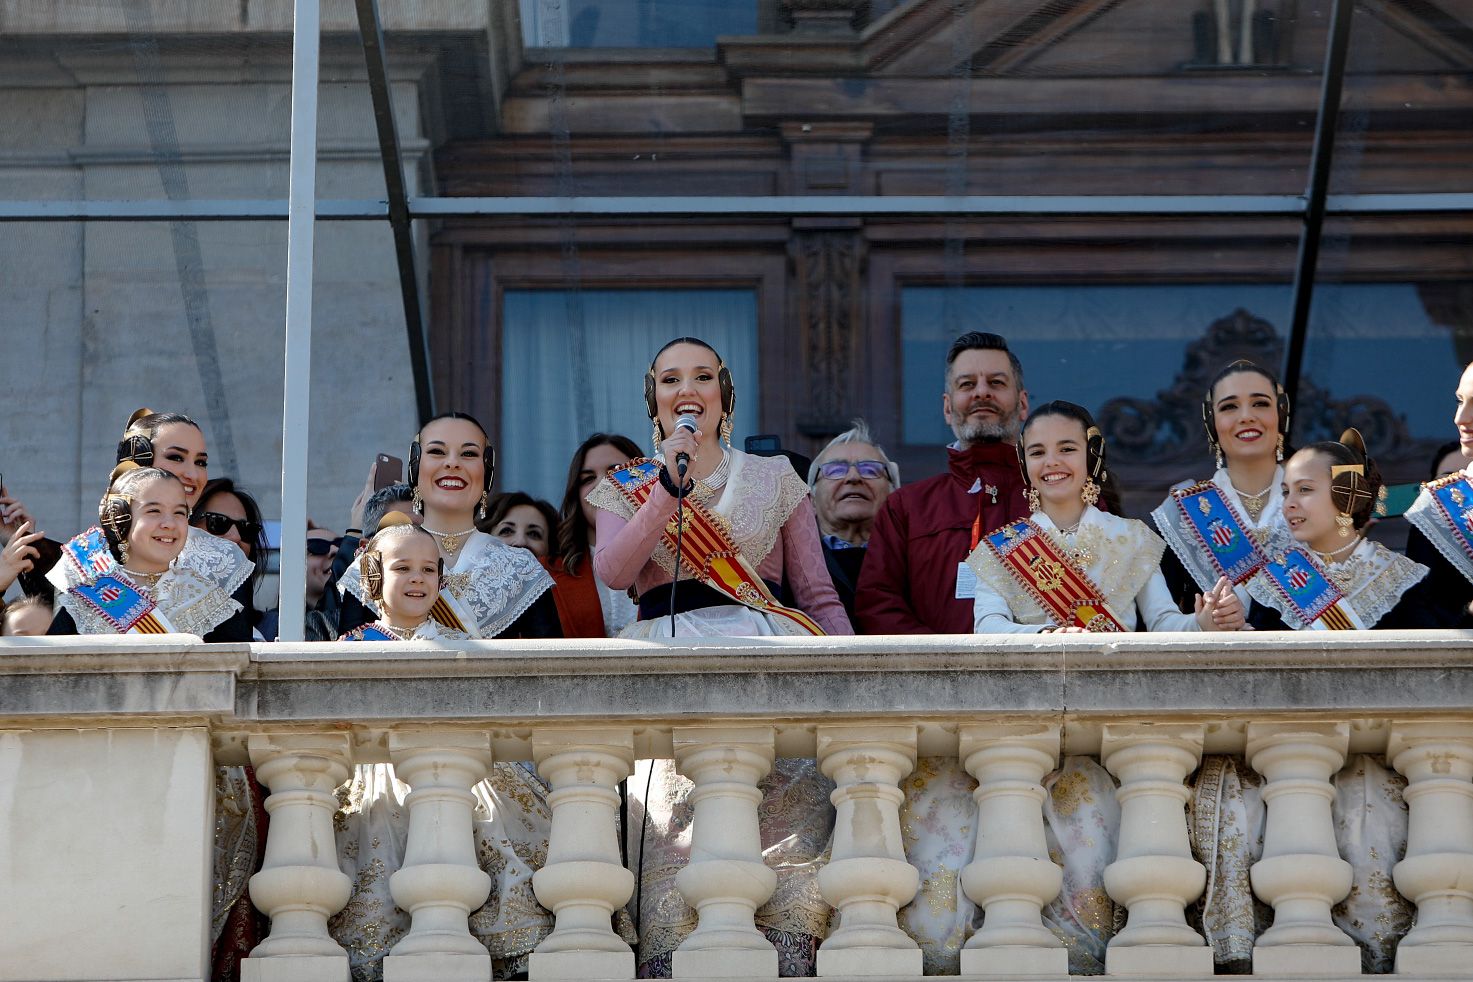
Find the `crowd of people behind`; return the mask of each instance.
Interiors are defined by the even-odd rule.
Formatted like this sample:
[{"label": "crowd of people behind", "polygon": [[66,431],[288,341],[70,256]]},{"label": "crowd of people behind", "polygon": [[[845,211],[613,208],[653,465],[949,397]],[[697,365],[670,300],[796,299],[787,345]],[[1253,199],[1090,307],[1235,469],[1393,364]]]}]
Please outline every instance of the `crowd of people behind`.
[{"label": "crowd of people behind", "polygon": [[[1450,473],[1428,482],[1408,515],[1412,527],[1405,556],[1365,536],[1385,493],[1379,470],[1355,430],[1295,450],[1287,445],[1292,409],[1273,371],[1245,360],[1222,366],[1203,398],[1204,452],[1217,463],[1210,476],[1186,475],[1145,522],[1122,516],[1104,438],[1086,408],[1061,400],[1031,403],[1020,361],[999,335],[970,332],[954,341],[945,362],[942,412],[954,435],[945,473],[901,487],[901,473],[860,420],[825,446],[801,477],[789,457],[748,454],[730,445],[738,384],[709,344],[680,337],[656,352],[642,385],[654,435],[652,456],[624,435],[593,433],[573,453],[560,506],[515,491],[493,495],[495,455],[483,426],[462,412],[427,420],[409,447],[406,481],[377,489],[373,470],[342,532],[311,526],[305,558],[309,639],[386,641],[556,637],[650,638],[769,635],[1359,629],[1465,626],[1473,593],[1473,366],[1459,380]],[[19,577],[27,596],[4,609],[4,634],[194,633],[208,642],[274,638],[277,612],[253,605],[268,546],[258,502],[228,478],[208,479],[204,431],[186,415],[142,410],[127,422],[95,526],[51,550],[18,501],[0,488],[0,590]],[[498,972],[513,975],[552,920],[531,895],[529,857],[546,841],[545,789],[530,767],[500,763],[483,788],[478,832],[498,883],[473,929],[497,959]],[[783,956],[784,974],[810,974],[827,919],[811,878],[833,820],[825,782],[810,760],[779,760],[765,784],[764,816],[780,828],[779,891],[757,918]],[[952,762],[922,761],[906,786],[906,808],[930,818],[906,843],[927,891],[901,918],[934,967],[946,968],[976,914],[952,878],[969,846],[970,779]],[[672,950],[694,925],[694,912],[671,899],[687,840],[689,786],[668,761],[644,761],[638,815],[641,899],[633,913],[642,975],[668,975]],[[1109,919],[1080,908],[1109,857],[1073,823],[1110,821],[1102,804],[1086,815],[1051,815],[1069,887],[1050,926],[1068,938],[1077,972],[1102,961]],[[355,775],[342,847],[344,868],[396,867],[395,841],[372,830],[402,821],[402,787],[382,764]],[[367,901],[386,887],[362,880],[334,928],[367,974],[403,927],[403,911]],[[1241,957],[1244,897],[1219,904],[1220,923],[1202,925],[1224,964]],[[1099,764],[1071,757],[1054,777],[1095,803],[1114,786]],[[1254,777],[1213,767],[1214,807],[1254,810]],[[217,942],[250,917],[243,882],[218,892]],[[1245,862],[1251,842],[1213,862]],[[1356,876],[1390,874],[1367,859]]]}]

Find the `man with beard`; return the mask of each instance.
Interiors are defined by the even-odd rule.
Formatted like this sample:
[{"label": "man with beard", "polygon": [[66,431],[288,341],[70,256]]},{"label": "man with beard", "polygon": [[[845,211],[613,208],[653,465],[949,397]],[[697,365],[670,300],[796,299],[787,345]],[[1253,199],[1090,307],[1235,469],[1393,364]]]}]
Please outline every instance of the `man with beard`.
[{"label": "man with beard", "polygon": [[835,588],[853,623],[855,617],[854,596],[876,513],[899,484],[899,469],[873,439],[864,421],[855,419],[851,428],[833,439],[818,455],[809,469],[808,480],[826,563]]},{"label": "man with beard", "polygon": [[855,600],[861,634],[972,633],[975,578],[964,561],[983,535],[1028,514],[1015,443],[1028,406],[1021,364],[1000,335],[973,331],[956,339],[948,353],[942,411],[957,440],[948,449],[948,472],[895,491],[875,518]]}]

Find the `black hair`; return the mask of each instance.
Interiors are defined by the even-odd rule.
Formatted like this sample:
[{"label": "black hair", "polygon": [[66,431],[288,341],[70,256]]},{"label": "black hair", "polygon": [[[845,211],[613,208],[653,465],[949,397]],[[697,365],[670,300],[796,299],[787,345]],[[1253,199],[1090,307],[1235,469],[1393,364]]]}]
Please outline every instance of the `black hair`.
[{"label": "black hair", "polygon": [[424,421],[420,426],[419,433],[422,434],[424,429],[435,422],[450,419],[467,421],[475,425],[482,434],[484,440],[489,445],[489,435],[485,427],[471,414],[459,411],[450,411],[438,414]]},{"label": "black hair", "polygon": [[[588,453],[601,445],[610,445],[630,459],[636,459],[643,455],[640,447],[629,438],[622,435],[598,432],[589,436],[579,445],[571,458],[556,529],[556,550],[569,574],[576,575],[578,568],[589,553],[589,529],[583,513],[580,476]],[[595,480],[601,479],[603,475],[595,475]]]},{"label": "black hair", "polygon": [[255,498],[243,489],[237,487],[231,478],[214,478],[207,481],[202,489],[190,520],[192,525],[199,520],[206,510],[206,504],[215,494],[228,493],[237,498],[246,514],[246,519],[257,527],[257,540],[251,543],[252,551],[250,557],[255,567],[252,573],[252,596],[264,579],[266,571],[266,555],[269,549],[269,543],[266,536],[261,509]]},{"label": "black hair", "polygon": [[1011,351],[1005,338],[998,334],[974,331],[962,335],[955,339],[948,350],[946,361],[947,382],[949,388],[950,378],[950,371],[957,358],[963,353],[970,350],[991,350],[1004,352],[1007,356],[1014,376],[1014,382],[1019,390],[1024,389],[1024,375],[1021,363],[1016,354]]},{"label": "black hair", "polygon": [[183,487],[182,482],[173,474],[158,468],[144,467],[129,462],[118,465],[114,470],[108,488],[99,503],[99,523],[112,556],[120,563],[124,561],[124,546],[131,532],[132,522],[133,495],[137,487],[161,480],[174,481]]},{"label": "black hair", "polygon": [[1020,431],[1017,447],[1020,466],[1025,484],[1029,484],[1024,450],[1026,434],[1034,423],[1046,417],[1060,417],[1079,423],[1085,434],[1086,464],[1088,477],[1099,485],[1104,510],[1117,515],[1121,514],[1122,504],[1118,486],[1108,470],[1106,446],[1102,432],[1088,410],[1077,404],[1062,400],[1053,400],[1031,410]]},{"label": "black hair", "polygon": [[390,511],[393,504],[412,501],[413,488],[407,483],[399,482],[387,486],[374,492],[365,503],[362,516],[363,526],[361,530],[364,541],[370,540],[377,531],[384,516]]},{"label": "black hair", "polygon": [[1451,440],[1438,447],[1431,458],[1429,469],[1429,479],[1435,479],[1442,476],[1439,466],[1443,458],[1449,454],[1455,452],[1461,453],[1461,443],[1457,440]]},{"label": "black hair", "polygon": [[478,528],[489,534],[495,534],[495,527],[503,521],[512,509],[521,506],[530,506],[537,510],[542,516],[547,528],[548,537],[549,559],[554,558],[553,549],[558,526],[558,518],[557,511],[551,503],[520,491],[501,492],[493,497],[488,505],[486,518],[478,523]]},{"label": "black hair", "polygon": [[1375,462],[1358,443],[1361,439],[1358,432],[1348,431],[1342,437],[1342,441],[1351,433],[1355,435],[1349,442],[1323,441],[1312,443],[1301,449],[1301,453],[1318,453],[1329,459],[1329,467],[1359,465],[1365,473],[1345,472],[1337,476],[1331,469],[1330,487],[1332,502],[1340,512],[1351,516],[1353,528],[1359,530],[1364,528],[1374,515],[1383,481],[1381,473]]},{"label": "black hair", "polygon": [[155,463],[153,445],[161,429],[167,425],[178,424],[188,425],[203,433],[198,423],[188,416],[181,413],[165,412],[157,413],[141,407],[130,417],[116,451],[116,463],[130,462],[146,468],[153,467]]}]

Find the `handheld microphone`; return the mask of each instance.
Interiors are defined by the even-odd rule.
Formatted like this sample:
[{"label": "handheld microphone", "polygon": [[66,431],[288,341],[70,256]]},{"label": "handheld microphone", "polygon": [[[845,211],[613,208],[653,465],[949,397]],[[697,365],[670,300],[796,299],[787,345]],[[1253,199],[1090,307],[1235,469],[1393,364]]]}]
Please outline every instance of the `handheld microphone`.
[{"label": "handheld microphone", "polygon": [[[683,414],[676,419],[674,425],[675,431],[685,430],[693,434],[698,430],[696,418],[690,414]],[[683,483],[690,461],[690,455],[682,451],[676,454],[677,473],[679,478]]]}]

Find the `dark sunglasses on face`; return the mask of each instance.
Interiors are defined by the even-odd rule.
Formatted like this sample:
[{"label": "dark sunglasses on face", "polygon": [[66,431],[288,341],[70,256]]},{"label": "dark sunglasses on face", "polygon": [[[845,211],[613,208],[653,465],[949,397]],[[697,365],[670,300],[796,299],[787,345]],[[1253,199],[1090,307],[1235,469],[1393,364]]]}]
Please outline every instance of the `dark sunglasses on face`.
[{"label": "dark sunglasses on face", "polygon": [[341,538],[331,540],[321,539],[308,539],[306,543],[307,549],[307,554],[315,556],[327,556],[331,550],[340,544]]},{"label": "dark sunglasses on face", "polygon": [[877,460],[863,460],[855,462],[839,460],[822,463],[818,472],[821,477],[832,480],[843,480],[847,477],[851,467],[858,471],[860,477],[864,479],[874,479],[888,475],[885,463]]},{"label": "dark sunglasses on face", "polygon": [[216,536],[225,536],[232,525],[235,527],[242,541],[249,543],[255,543],[260,536],[261,526],[246,519],[233,519],[220,513],[206,512],[196,517],[196,527],[202,527],[210,534]]}]

